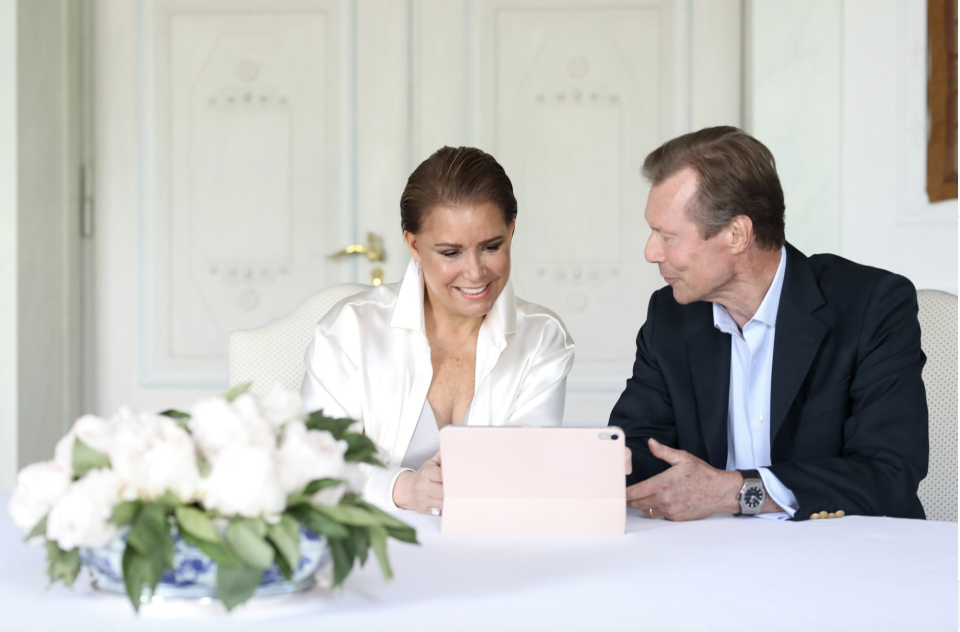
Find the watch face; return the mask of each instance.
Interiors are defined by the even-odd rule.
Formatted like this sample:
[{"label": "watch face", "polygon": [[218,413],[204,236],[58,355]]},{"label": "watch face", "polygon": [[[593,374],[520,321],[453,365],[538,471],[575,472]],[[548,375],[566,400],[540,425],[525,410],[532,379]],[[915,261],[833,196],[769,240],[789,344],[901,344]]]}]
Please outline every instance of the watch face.
[{"label": "watch face", "polygon": [[764,493],[762,487],[758,486],[750,486],[742,493],[742,501],[745,506],[752,509],[757,508],[762,504],[764,497]]}]

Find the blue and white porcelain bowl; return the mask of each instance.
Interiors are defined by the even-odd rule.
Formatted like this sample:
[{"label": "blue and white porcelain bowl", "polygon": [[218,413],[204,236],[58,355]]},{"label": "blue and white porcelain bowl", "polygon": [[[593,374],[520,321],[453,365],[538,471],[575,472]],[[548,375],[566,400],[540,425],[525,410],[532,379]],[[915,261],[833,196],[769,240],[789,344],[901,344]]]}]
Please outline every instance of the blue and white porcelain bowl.
[{"label": "blue and white porcelain bowl", "polygon": [[[184,599],[217,598],[216,580],[217,564],[196,547],[183,540],[176,527],[171,525],[171,534],[175,544],[174,569],[164,573],[153,595],[168,599]],[[316,572],[331,561],[325,537],[318,535],[300,526],[300,561],[290,580],[286,580],[275,564],[267,570],[253,596],[265,596],[287,594],[308,590],[314,586]],[[110,592],[126,594],[122,571],[122,558],[129,529],[124,529],[110,545],[97,548],[80,548],[80,562],[91,571],[96,588]]]}]

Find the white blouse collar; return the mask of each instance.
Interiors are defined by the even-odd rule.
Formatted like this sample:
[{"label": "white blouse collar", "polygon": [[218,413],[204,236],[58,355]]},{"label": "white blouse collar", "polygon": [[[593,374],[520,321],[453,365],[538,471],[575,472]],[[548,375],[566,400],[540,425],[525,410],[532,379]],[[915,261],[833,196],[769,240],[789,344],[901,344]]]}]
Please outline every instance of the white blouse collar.
[{"label": "white blouse collar", "polygon": [[[425,335],[423,307],[423,298],[424,286],[422,277],[418,275],[415,263],[411,258],[402,280],[391,320],[391,327],[409,329]],[[516,299],[512,286],[512,281],[508,280],[502,291],[481,326],[481,332],[490,338],[492,342],[498,346],[505,344],[505,336],[517,332],[517,312]]]}]

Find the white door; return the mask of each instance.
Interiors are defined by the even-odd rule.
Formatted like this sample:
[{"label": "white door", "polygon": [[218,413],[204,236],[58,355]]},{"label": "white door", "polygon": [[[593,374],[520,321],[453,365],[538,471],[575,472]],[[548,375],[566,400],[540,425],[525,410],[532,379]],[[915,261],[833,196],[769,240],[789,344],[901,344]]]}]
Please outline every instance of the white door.
[{"label": "white door", "polygon": [[[443,145],[476,145],[496,155],[513,180],[520,205],[513,274],[519,295],[559,312],[578,341],[577,362],[568,387],[568,421],[603,423],[630,370],[634,339],[650,292],[660,284],[655,269],[642,262],[644,186],[637,172],[644,155],[662,141],[703,121],[739,124],[739,79],[696,97],[698,69],[725,64],[721,71],[739,75],[739,34],[706,29],[696,38],[698,25],[721,19],[739,25],[739,1],[624,0],[606,3],[517,0],[141,0],[100,0],[94,7],[96,200],[93,361],[88,408],[107,414],[123,403],[152,410],[183,405],[226,386],[226,340],[230,330],[257,326],[284,313],[322,287],[344,281],[370,282],[371,273],[382,271],[387,282],[398,280],[408,259],[399,232],[398,199],[407,175],[422,159]],[[383,244],[387,261],[327,257],[350,244],[367,242],[370,232]]]}]

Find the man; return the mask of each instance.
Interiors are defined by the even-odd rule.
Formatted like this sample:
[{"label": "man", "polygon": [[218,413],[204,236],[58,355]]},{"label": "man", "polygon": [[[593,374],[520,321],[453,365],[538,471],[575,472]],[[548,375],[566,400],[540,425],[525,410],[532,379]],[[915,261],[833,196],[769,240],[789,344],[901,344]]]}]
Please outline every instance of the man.
[{"label": "man", "polygon": [[611,414],[610,424],[624,429],[633,460],[627,491],[628,504],[650,516],[689,521],[718,513],[765,514],[798,520],[853,514],[924,518],[916,492],[928,463],[928,415],[921,373],[925,358],[921,350],[916,290],[905,278],[829,255],[806,256],[784,241],[784,200],[773,157],[765,146],[739,129],[719,126],[680,136],[648,155],[641,172],[652,183],[644,216],[651,229],[644,258],[657,265],[668,286],[654,293],[638,338],[634,372]]}]

